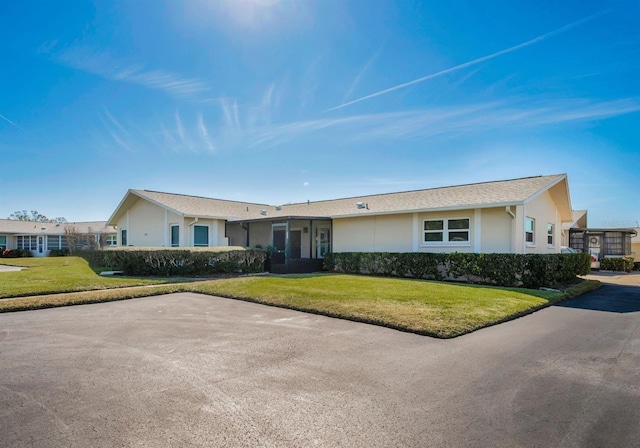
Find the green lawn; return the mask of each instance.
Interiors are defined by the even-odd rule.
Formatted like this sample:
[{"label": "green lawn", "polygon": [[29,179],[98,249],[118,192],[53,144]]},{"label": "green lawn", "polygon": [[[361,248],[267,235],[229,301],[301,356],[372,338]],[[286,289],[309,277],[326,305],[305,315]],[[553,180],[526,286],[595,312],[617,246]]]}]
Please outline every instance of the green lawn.
[{"label": "green lawn", "polygon": [[0,264],[26,267],[27,269],[16,272],[6,272],[0,273],[0,298],[78,291],[105,289],[163,283],[171,283],[180,279],[156,278],[143,278],[101,277],[92,270],[84,259],[77,257],[46,257],[44,258],[19,258],[15,259],[5,258],[0,259]]},{"label": "green lawn", "polygon": [[[110,301],[175,292],[195,292],[245,300],[375,324],[410,332],[444,338],[454,337],[526,314],[563,299],[581,294],[600,285],[598,281],[586,281],[561,292],[479,286],[405,279],[333,274],[258,276],[171,284],[181,279],[104,278],[94,273],[83,259],[73,257],[57,258],[0,260],[2,264],[29,266],[28,271],[0,273],[0,306],[1,312]],[[68,294],[46,295],[51,293],[88,290]],[[18,298],[18,296],[44,294],[33,298]],[[137,285],[147,285],[126,289],[113,289]]]},{"label": "green lawn", "polygon": [[382,325],[416,333],[441,337],[453,337],[524,314],[567,297],[567,293],[511,288],[488,287],[416,280],[346,275],[321,274],[317,275],[264,276],[227,279],[190,285],[190,291],[241,299]]}]

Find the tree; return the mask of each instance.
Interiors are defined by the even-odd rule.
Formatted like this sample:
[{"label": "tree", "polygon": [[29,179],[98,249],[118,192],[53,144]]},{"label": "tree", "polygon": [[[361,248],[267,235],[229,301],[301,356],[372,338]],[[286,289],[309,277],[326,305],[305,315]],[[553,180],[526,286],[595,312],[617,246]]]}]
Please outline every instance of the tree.
[{"label": "tree", "polygon": [[96,250],[100,247],[92,228],[88,227],[87,233],[82,233],[73,225],[69,224],[64,226],[64,232],[67,243],[67,247],[70,254],[77,250]]},{"label": "tree", "polygon": [[17,211],[11,214],[7,219],[14,220],[24,221],[39,222],[66,223],[68,221],[63,217],[58,217],[51,219],[40,213],[36,210],[32,210],[29,212],[26,210],[20,210],[22,211]]}]

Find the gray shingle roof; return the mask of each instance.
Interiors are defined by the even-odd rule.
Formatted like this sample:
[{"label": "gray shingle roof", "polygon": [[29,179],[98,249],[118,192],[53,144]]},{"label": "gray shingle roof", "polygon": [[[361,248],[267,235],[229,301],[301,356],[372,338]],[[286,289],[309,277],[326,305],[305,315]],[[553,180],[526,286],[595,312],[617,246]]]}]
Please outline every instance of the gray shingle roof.
[{"label": "gray shingle roof", "polygon": [[565,173],[556,175],[540,176],[410,191],[290,204],[286,204],[279,207],[263,204],[250,203],[192,196],[144,190],[130,190],[135,194],[186,216],[194,216],[227,219],[231,221],[262,219],[271,219],[281,217],[333,217],[360,216],[419,211],[474,208],[519,204],[566,178]]},{"label": "gray shingle roof", "polygon": [[96,234],[109,233],[116,233],[116,229],[110,226],[106,226],[106,221],[79,222],[73,223],[52,223],[44,222],[23,221],[4,219],[0,219],[0,234],[33,234],[56,235],[60,235],[64,234],[66,226],[74,226],[79,233],[92,233]]}]

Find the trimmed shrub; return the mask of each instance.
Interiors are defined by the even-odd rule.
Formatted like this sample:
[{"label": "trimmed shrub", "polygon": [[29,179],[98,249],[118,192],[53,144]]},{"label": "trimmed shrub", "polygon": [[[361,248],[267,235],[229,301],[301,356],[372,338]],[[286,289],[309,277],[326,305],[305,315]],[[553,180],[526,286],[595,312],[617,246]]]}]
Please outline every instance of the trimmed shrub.
[{"label": "trimmed shrub", "polygon": [[633,270],[636,271],[640,271],[640,262],[634,262],[633,266]]},{"label": "trimmed shrub", "polygon": [[249,249],[237,249],[225,251],[217,250],[216,251],[175,249],[143,249],[135,250],[128,248],[123,249],[88,251],[78,252],[77,255],[86,259],[91,267],[98,268],[106,268],[123,271],[126,275],[137,276],[170,276],[193,275],[205,275],[217,273],[250,273],[263,272],[266,254],[263,250]]},{"label": "trimmed shrub", "polygon": [[32,257],[33,255],[29,250],[23,249],[6,249],[0,253],[0,258],[13,258]]},{"label": "trimmed shrub", "polygon": [[421,279],[463,281],[469,283],[488,284],[500,286],[523,286],[529,288],[536,288],[555,285],[573,280],[576,276],[590,273],[590,255],[581,253],[571,254],[518,254],[434,253],[371,253],[350,252],[326,254],[324,263],[325,269],[331,271],[358,274],[381,275]]},{"label": "trimmed shrub", "polygon": [[49,251],[49,257],[61,257],[67,256],[71,255],[69,249],[53,249]]},{"label": "trimmed shrub", "polygon": [[600,270],[606,270],[622,272],[631,272],[634,267],[634,258],[630,257],[612,258],[606,257],[600,260]]}]

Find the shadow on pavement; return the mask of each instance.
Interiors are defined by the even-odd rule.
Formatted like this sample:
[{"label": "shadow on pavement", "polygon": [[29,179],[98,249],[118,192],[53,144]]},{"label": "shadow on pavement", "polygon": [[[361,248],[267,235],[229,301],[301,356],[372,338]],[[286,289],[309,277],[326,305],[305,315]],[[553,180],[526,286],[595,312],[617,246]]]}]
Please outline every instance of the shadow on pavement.
[{"label": "shadow on pavement", "polygon": [[558,303],[553,306],[620,313],[625,313],[640,312],[640,286],[630,285],[618,285],[604,283],[598,290],[592,291],[581,296]]}]

